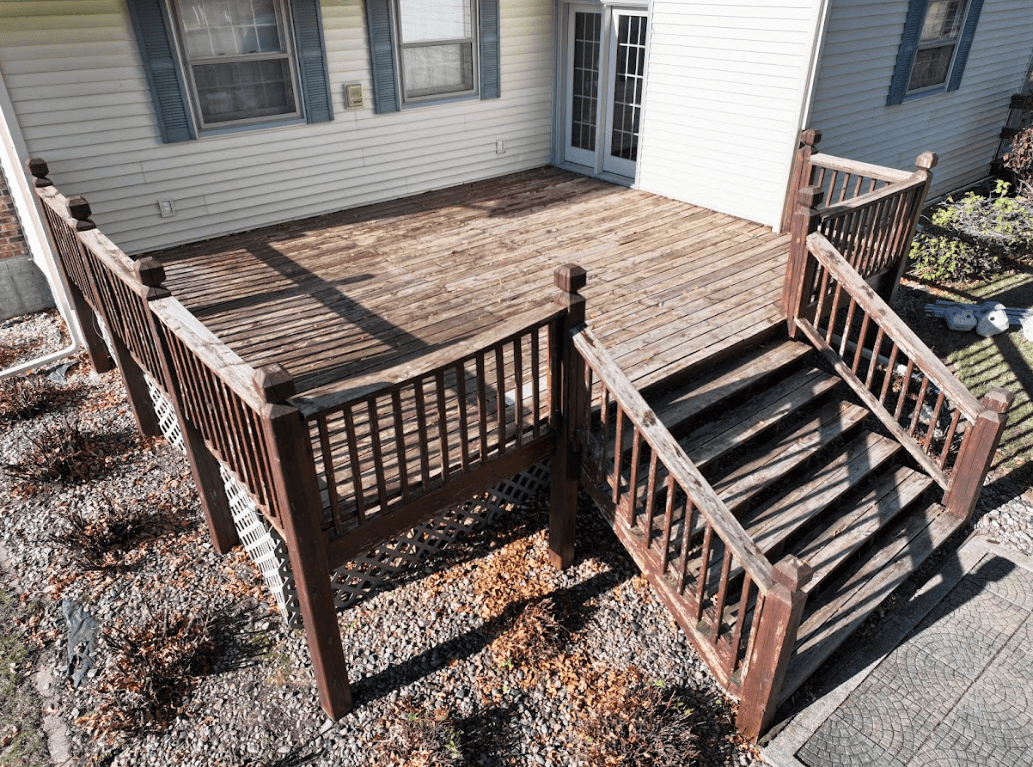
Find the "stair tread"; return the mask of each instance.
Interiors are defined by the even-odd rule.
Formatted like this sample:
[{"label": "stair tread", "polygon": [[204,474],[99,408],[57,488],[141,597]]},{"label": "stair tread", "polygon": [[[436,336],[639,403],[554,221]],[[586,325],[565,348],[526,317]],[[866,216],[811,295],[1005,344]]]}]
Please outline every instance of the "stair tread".
[{"label": "stair tread", "polygon": [[901,450],[899,443],[875,433],[866,431],[848,444],[815,472],[805,483],[796,486],[788,493],[771,500],[750,514],[744,525],[748,533],[767,554],[798,530],[817,514],[830,506]]},{"label": "stair tread", "polygon": [[651,404],[660,421],[670,430],[676,430],[681,424],[726,399],[740,394],[761,379],[798,360],[812,350],[812,346],[794,341],[783,341],[768,348],[764,348],[751,359],[740,359],[738,364],[731,370],[710,373],[695,380],[691,389],[682,389],[656,397]]},{"label": "stair tread", "polygon": [[825,405],[803,423],[762,448],[761,452],[712,485],[717,493],[733,513],[740,510],[761,491],[802,464],[831,441],[862,422],[868,414],[867,409],[845,401],[838,400]]},{"label": "stair tread", "polygon": [[891,528],[882,546],[832,593],[822,599],[818,606],[800,625],[796,647],[788,667],[779,702],[783,702],[795,692],[871,613],[875,611],[931,554],[964,524],[963,518],[951,514],[941,505],[933,503],[907,514]]},{"label": "stair tread", "polygon": [[829,391],[839,383],[838,377],[813,368],[794,373],[723,417],[713,420],[694,430],[680,441],[692,461],[702,470],[722,456],[747,442]]},{"label": "stair tread", "polygon": [[796,555],[810,565],[814,570],[812,577],[805,590],[809,593],[815,592],[824,580],[861,545],[889,523],[933,484],[933,480],[928,476],[907,467],[900,467],[883,476],[859,499],[854,508],[836,520],[833,524],[804,541]]}]

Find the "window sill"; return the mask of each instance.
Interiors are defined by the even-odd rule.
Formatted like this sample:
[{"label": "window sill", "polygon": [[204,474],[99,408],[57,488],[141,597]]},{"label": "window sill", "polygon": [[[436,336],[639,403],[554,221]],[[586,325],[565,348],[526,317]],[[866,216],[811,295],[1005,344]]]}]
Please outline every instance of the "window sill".
[{"label": "window sill", "polygon": [[942,86],[905,95],[901,103],[919,100],[926,97],[943,94],[943,93],[947,92],[947,85],[945,84]]},{"label": "window sill", "polygon": [[481,100],[480,93],[466,93],[456,96],[443,96],[440,98],[429,98],[402,103],[402,110],[416,109],[425,107],[440,106],[458,103]]},{"label": "window sill", "polygon": [[291,118],[279,121],[234,125],[217,128],[205,129],[198,132],[197,139],[201,140],[246,132],[270,131],[308,124],[304,117],[291,117]]}]

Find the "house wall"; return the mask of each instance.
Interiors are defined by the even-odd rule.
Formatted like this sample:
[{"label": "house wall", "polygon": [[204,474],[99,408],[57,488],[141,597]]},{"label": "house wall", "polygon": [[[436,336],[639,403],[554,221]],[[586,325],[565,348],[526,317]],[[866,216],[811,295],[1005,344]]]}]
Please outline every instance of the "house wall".
[{"label": "house wall", "polygon": [[985,0],[959,90],[928,96],[892,106],[885,106],[908,7],[908,0],[833,0],[808,126],[822,130],[821,150],[832,154],[903,169],[913,168],[915,158],[924,151],[937,151],[940,160],[930,194],[937,197],[975,182],[987,175],[1007,115],[1010,97],[1021,90],[1033,39],[1033,17],[1028,0]]},{"label": "house wall", "polygon": [[54,306],[54,301],[44,275],[31,259],[23,232],[6,177],[0,168],[0,320],[35,312]]},{"label": "house wall", "polygon": [[[68,195],[81,194],[91,202],[96,223],[127,252],[135,253],[541,166],[550,162],[554,43],[551,0],[504,0],[501,4],[501,98],[428,105],[383,115],[374,114],[364,6],[360,0],[322,0],[334,119],[328,123],[246,131],[167,145],[160,142],[149,91],[126,6],[121,0],[47,0],[5,0],[0,26],[0,67],[29,152],[48,160],[53,181]],[[346,110],[344,84],[357,82],[363,85],[366,109]],[[174,202],[175,216],[160,218],[157,201],[166,197]],[[505,154],[496,154],[496,139],[505,139]]]},{"label": "house wall", "polygon": [[806,100],[824,4],[821,0],[709,0],[689,3],[682,0],[653,0],[639,180],[640,188],[777,227],[783,208],[791,164]]}]

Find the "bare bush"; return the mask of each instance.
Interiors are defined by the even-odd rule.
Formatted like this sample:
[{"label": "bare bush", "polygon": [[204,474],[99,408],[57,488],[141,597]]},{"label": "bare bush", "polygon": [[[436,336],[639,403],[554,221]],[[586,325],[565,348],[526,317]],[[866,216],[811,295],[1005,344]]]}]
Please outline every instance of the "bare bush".
[{"label": "bare bush", "polygon": [[0,380],[0,422],[9,422],[29,419],[51,408],[58,401],[58,390],[55,384],[44,376],[17,376]]},{"label": "bare bush", "polygon": [[60,530],[48,538],[51,542],[59,544],[68,551],[74,563],[84,570],[99,570],[117,566],[120,560],[117,555],[130,549],[153,530],[158,517],[156,511],[134,502],[128,506],[105,496],[101,499],[99,513],[87,517],[80,508],[66,508],[59,510],[62,520]]},{"label": "bare bush", "polygon": [[70,419],[59,424],[51,431],[31,439],[31,445],[22,455],[18,463],[8,464],[5,468],[9,475],[32,484],[55,482],[75,483],[85,481],[106,466],[104,455],[97,445],[94,437],[83,430],[79,424]]},{"label": "bare bush", "polygon": [[427,710],[419,708],[410,698],[400,702],[390,716],[388,736],[377,743],[376,752],[379,759],[386,764],[399,764],[408,767],[434,767],[463,764],[464,760],[461,744],[462,734],[448,710],[444,709]]}]

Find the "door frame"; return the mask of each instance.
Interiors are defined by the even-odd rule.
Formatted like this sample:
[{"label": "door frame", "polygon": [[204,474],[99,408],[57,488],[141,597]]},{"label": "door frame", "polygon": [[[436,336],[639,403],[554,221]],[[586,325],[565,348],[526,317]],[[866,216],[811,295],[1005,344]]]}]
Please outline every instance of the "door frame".
[{"label": "door frame", "polygon": [[[567,127],[569,104],[569,88],[567,79],[570,50],[570,34],[568,20],[573,9],[587,10],[594,7],[603,15],[601,37],[608,47],[611,34],[612,10],[624,10],[644,13],[650,18],[651,0],[556,0],[555,11],[555,44],[556,54],[553,95],[553,145],[552,158],[553,164],[566,169],[633,187],[637,185],[642,155],[642,136],[640,135],[639,154],[634,178],[606,171],[603,167],[605,146],[609,143],[601,130],[604,125],[607,102],[611,99],[608,54],[600,58],[599,98],[597,102],[596,125],[601,126],[594,167],[566,161]],[[647,101],[649,57],[647,48],[645,71],[646,84],[643,94],[643,105]]]}]

